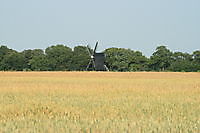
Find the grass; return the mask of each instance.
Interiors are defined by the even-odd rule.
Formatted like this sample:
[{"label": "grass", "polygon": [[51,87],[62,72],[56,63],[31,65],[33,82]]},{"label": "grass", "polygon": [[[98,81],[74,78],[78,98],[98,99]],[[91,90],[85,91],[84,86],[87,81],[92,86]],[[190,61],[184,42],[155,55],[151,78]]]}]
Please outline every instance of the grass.
[{"label": "grass", "polygon": [[0,72],[0,132],[56,132],[119,132],[156,133],[190,133],[195,133],[200,132],[200,73],[173,73],[165,72],[161,73],[151,72],[121,73],[103,72]]}]

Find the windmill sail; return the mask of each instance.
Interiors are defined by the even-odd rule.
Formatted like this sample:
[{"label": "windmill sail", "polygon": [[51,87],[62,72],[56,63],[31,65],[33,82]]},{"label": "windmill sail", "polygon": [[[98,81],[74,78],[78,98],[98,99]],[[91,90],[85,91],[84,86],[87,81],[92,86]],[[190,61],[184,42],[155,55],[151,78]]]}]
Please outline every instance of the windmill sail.
[{"label": "windmill sail", "polygon": [[108,69],[105,64],[105,54],[103,53],[96,53],[97,48],[98,44],[98,42],[97,42],[94,48],[95,49],[91,51],[90,47],[87,45],[88,52],[91,58],[88,65],[86,69],[87,70],[92,67],[93,70],[98,71],[104,71],[108,70]]}]

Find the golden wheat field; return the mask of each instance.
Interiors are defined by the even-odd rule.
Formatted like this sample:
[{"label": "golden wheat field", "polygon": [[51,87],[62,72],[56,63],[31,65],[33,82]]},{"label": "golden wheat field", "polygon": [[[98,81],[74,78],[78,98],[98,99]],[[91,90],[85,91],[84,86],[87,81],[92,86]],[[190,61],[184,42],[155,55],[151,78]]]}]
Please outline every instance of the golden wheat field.
[{"label": "golden wheat field", "polygon": [[31,132],[60,132],[108,132],[121,133],[125,132],[146,133],[196,133],[200,132],[200,73],[173,73],[165,72],[161,73],[151,72],[129,72],[125,73],[109,72],[0,72],[0,133],[15,132],[23,132],[27,133]]}]

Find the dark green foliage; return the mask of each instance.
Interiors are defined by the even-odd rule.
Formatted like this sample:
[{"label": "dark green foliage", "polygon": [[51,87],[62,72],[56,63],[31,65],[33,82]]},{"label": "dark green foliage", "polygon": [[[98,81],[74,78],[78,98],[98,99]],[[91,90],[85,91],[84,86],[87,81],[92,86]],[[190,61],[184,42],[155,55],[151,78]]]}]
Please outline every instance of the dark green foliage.
[{"label": "dark green foliage", "polygon": [[11,52],[4,56],[4,58],[1,62],[1,70],[8,71],[8,70],[15,71],[21,71],[26,67],[25,60],[24,56],[20,53],[16,52]]},{"label": "dark green foliage", "polygon": [[108,67],[111,71],[128,71],[128,66],[129,62],[128,57],[129,59],[130,53],[132,51],[121,48],[110,48],[105,50],[106,59],[106,63]]},{"label": "dark green foliage", "polygon": [[176,52],[172,54],[172,59],[171,66],[170,64],[169,70],[174,71],[179,71],[179,72],[183,71],[187,72],[196,70],[195,69],[195,67],[193,63],[192,55],[188,54],[189,53]]},{"label": "dark green foliage", "polygon": [[76,71],[84,71],[86,68],[88,64],[90,58],[86,47],[84,46],[78,46],[74,47],[72,62],[71,66],[71,70]]},{"label": "dark green foliage", "polygon": [[33,50],[24,50],[22,53],[25,59],[25,66],[24,70],[35,70],[33,69],[32,68],[30,62],[34,57],[43,56],[44,55],[44,51],[40,49],[35,49]]},{"label": "dark green foliage", "polygon": [[[4,63],[4,58],[9,54],[15,51],[8,48],[6,47],[8,46],[2,46],[4,45],[0,46],[0,70],[5,70],[8,68],[4,67],[7,65],[5,64]],[[9,70],[10,69],[8,69],[8,70]]]},{"label": "dark green foliage", "polygon": [[34,56],[29,62],[31,70],[38,71],[47,71],[51,69],[48,67],[48,60],[46,56],[44,55],[37,55],[39,56]]},{"label": "dark green foliage", "polygon": [[108,67],[111,71],[143,71],[147,70],[147,63],[148,59],[144,56],[143,56],[141,52],[137,51],[136,52],[132,50],[128,49],[120,48],[110,48],[105,50],[106,58],[106,63]]},{"label": "dark green foliage", "polygon": [[149,70],[147,64],[148,66],[148,58],[147,58],[143,55],[142,54],[142,53],[138,51],[134,52],[132,50],[132,56],[129,58],[131,58],[129,64],[129,71],[147,71]]},{"label": "dark green foliage", "polygon": [[[10,49],[5,46],[0,46],[0,70],[3,71],[28,71],[26,70],[33,71],[85,71],[90,59],[86,46],[78,46],[74,47],[74,50],[64,45],[54,45],[56,46],[51,46],[45,49],[45,53],[42,49],[26,50],[20,52]],[[150,58],[145,57],[142,53],[138,51],[134,51],[130,49],[118,48],[109,48],[104,51],[106,58],[106,64],[110,71],[124,71],[122,72],[129,71],[176,71],[180,72],[183,71],[185,72],[200,71],[200,50],[195,51],[191,54],[179,52],[172,52],[164,46],[158,46],[155,51]]]},{"label": "dark green foliage", "polygon": [[165,71],[169,69],[167,68],[169,68],[172,61],[172,52],[169,50],[164,46],[160,46],[156,48],[156,50],[150,58],[149,62],[149,66],[151,70],[158,71]]},{"label": "dark green foliage", "polygon": [[0,46],[0,61],[2,61],[5,56],[6,55],[11,52],[12,52],[14,51],[8,48],[6,47],[8,46],[2,46],[4,45]]},{"label": "dark green foliage", "polygon": [[46,56],[48,60],[48,66],[49,70],[57,71],[70,70],[70,68],[72,61],[73,54],[72,49],[66,46],[62,45],[55,45],[57,46],[53,46],[49,47],[45,50]]},{"label": "dark green foliage", "polygon": [[194,51],[192,55],[194,60],[193,63],[195,65],[195,69],[196,71],[200,71],[200,50],[198,51]]}]

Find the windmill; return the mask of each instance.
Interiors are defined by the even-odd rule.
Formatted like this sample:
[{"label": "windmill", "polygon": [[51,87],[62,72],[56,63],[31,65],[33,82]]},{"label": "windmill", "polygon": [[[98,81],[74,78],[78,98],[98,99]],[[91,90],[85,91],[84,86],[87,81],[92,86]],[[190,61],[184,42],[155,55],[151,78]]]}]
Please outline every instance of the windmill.
[{"label": "windmill", "polygon": [[88,46],[90,45],[87,45],[87,49],[90,56],[90,60],[88,65],[87,66],[86,71],[90,68],[92,68],[92,70],[99,71],[109,71],[109,70],[105,64],[105,54],[101,52],[102,53],[96,53],[97,48],[98,44],[98,42],[97,42],[93,50]]}]

